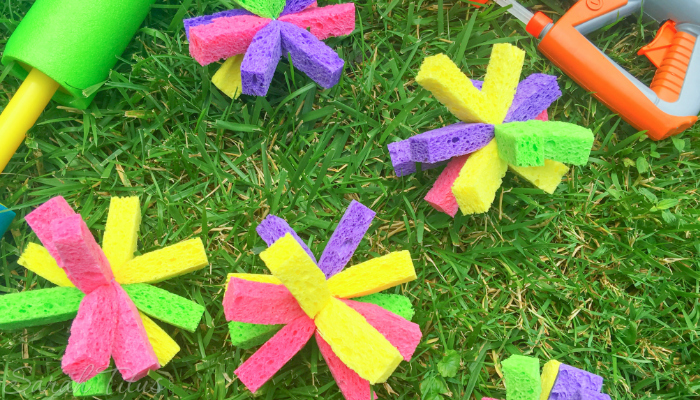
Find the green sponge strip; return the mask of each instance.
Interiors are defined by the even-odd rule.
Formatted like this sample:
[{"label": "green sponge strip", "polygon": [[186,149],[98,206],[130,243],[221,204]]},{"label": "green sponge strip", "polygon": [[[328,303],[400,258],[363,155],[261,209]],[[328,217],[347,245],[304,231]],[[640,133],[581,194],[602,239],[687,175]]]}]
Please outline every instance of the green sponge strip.
[{"label": "green sponge strip", "polygon": [[353,300],[377,305],[391,312],[400,316],[409,321],[411,320],[415,313],[413,306],[409,298],[405,296],[397,294],[392,294],[376,293],[370,295],[352,299]]},{"label": "green sponge strip", "polygon": [[541,392],[541,380],[539,370],[539,362],[538,358],[514,355],[502,362],[502,369],[504,376],[506,388],[506,396],[507,400],[539,400]]},{"label": "green sponge strip", "polygon": [[263,344],[282,328],[285,325],[264,325],[232,321],[228,323],[231,341],[234,346],[244,349],[248,349]]},{"label": "green sponge strip", "polygon": [[60,322],[72,319],[77,315],[80,303],[84,295],[81,291],[74,287],[57,287],[48,289],[32,290],[0,296],[0,329],[6,330],[23,328]]},{"label": "green sponge strip", "polygon": [[285,0],[235,0],[240,6],[253,13],[261,17],[275,19],[279,17],[285,6]]},{"label": "green sponge strip", "polygon": [[591,130],[577,125],[563,122],[530,120],[526,122],[514,122],[496,126],[495,134],[500,156],[510,164],[521,167],[532,166],[543,166],[546,159],[574,165],[583,165],[587,163],[594,140],[594,136]]},{"label": "green sponge strip", "polygon": [[86,95],[82,91],[107,80],[110,72],[145,18],[154,0],[92,0],[88,2],[84,0],[37,0],[30,9],[12,34],[5,47],[2,59],[2,64],[7,65],[12,61],[16,62],[11,72],[23,80],[31,68],[36,68],[58,82],[62,86],[53,98],[58,102],[67,106],[84,109],[90,105],[95,93]]},{"label": "green sponge strip", "polygon": [[188,331],[194,333],[200,321],[205,310],[203,306],[187,299],[151,285],[139,283],[135,284],[123,285],[124,289],[139,310],[145,314],[159,320]]},{"label": "green sponge strip", "polygon": [[77,397],[100,396],[113,394],[110,382],[111,380],[111,372],[103,372],[83,383],[72,382],[72,392],[73,396]]}]

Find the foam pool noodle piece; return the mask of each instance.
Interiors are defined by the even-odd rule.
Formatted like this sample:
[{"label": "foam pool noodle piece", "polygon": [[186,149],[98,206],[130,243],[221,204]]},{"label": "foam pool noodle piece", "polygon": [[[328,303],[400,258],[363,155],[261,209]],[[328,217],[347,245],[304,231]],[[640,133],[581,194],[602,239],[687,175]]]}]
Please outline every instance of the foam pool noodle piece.
[{"label": "foam pool noodle piece", "polygon": [[457,123],[441,128],[425,132],[410,138],[411,157],[413,161],[424,163],[437,163],[443,161],[449,160],[454,157],[460,156],[475,152],[488,144],[494,137],[494,126],[489,124],[473,123]]},{"label": "foam pool noodle piece", "polygon": [[410,299],[405,296],[397,294],[377,293],[370,295],[354,298],[354,301],[370,303],[377,305],[395,314],[396,314],[409,321],[413,318],[415,311],[411,302]]},{"label": "foam pool noodle piece", "polygon": [[109,262],[79,213],[62,219],[53,221],[51,227],[54,242],[68,276],[77,288],[87,294],[99,287],[110,283],[114,278]]},{"label": "foam pool noodle piece", "polygon": [[112,285],[116,292],[119,315],[112,352],[113,359],[124,380],[128,382],[134,382],[146,376],[149,371],[159,369],[159,364],[153,348],[149,341],[141,318],[134,304],[119,284],[113,281]]},{"label": "foam pool noodle piece", "polygon": [[328,285],[333,296],[341,298],[349,298],[369,295],[417,279],[410,253],[406,251],[397,251],[384,256],[375,258],[353,266],[339,273],[328,280]]},{"label": "foam pool noodle piece", "polygon": [[247,95],[266,96],[281,55],[280,21],[273,20],[266,26],[257,32],[246,52],[241,67],[242,92]]},{"label": "foam pool noodle piece", "polygon": [[323,271],[327,279],[343,270],[352,257],[359,244],[370,226],[376,214],[369,208],[354,200],[352,200],[325,247],[317,266]]},{"label": "foam pool noodle piece", "polygon": [[62,88],[56,92],[53,99],[63,105],[75,108],[84,109],[88,107],[97,91],[90,91],[92,95],[84,96],[83,91],[107,80],[110,73],[148,13],[155,0],[93,0],[87,6],[84,0],[36,1],[9,38],[5,47],[2,59],[4,66],[16,61],[11,73],[21,79],[25,78],[29,72],[23,66],[36,68],[60,84]]},{"label": "foam pool noodle piece", "polygon": [[539,360],[536,358],[517,355],[513,355],[502,362],[502,369],[505,381],[507,400],[539,400],[541,392],[541,387],[539,369]]},{"label": "foam pool noodle piece", "polygon": [[517,90],[511,106],[505,118],[504,123],[520,121],[526,121],[534,119],[549,108],[562,94],[558,84],[556,76],[538,73],[529,76],[518,84]]},{"label": "foam pool noodle piece", "polygon": [[332,37],[342,36],[351,34],[355,28],[355,7],[354,3],[347,3],[320,7],[312,7],[300,12],[286,15],[279,17],[280,21],[290,23],[304,30],[309,30],[311,34],[320,40],[322,40]]},{"label": "foam pool noodle piece", "polygon": [[207,25],[213,22],[213,20],[217,18],[238,16],[241,15],[253,15],[250,11],[243,9],[230,9],[209,15],[201,16],[185,19],[184,18],[183,23],[188,41],[190,37],[190,29],[196,26]]},{"label": "foam pool noodle piece", "polygon": [[14,212],[9,210],[4,206],[0,204],[0,237],[2,237],[8,229],[16,215]]},{"label": "foam pool noodle piece", "polygon": [[66,272],[58,266],[55,259],[53,258],[45,247],[34,243],[29,243],[17,262],[20,265],[58,286],[67,287],[75,286],[68,278]]},{"label": "foam pool noodle piece", "polygon": [[401,354],[404,360],[410,361],[422,337],[421,329],[418,325],[403,318],[374,304],[348,300],[342,301],[356,311],[366,319],[366,321],[385,337]]},{"label": "foam pool noodle piece", "polygon": [[603,378],[599,376],[583,370],[564,364],[560,364],[558,374],[555,382],[550,394],[549,400],[571,400],[574,393],[582,389],[597,392],[601,391],[603,384]]},{"label": "foam pool noodle piece", "polygon": [[246,9],[256,15],[266,18],[278,18],[285,5],[285,0],[235,0],[235,2],[245,9]]},{"label": "foam pool noodle piece", "polygon": [[85,295],[79,290],[72,287],[57,287],[48,289],[32,290],[16,293],[4,294],[0,303],[0,329],[9,330],[49,324],[73,319],[77,314],[80,303]]},{"label": "foam pool noodle piece", "polygon": [[580,389],[572,394],[570,398],[572,400],[611,400],[610,395],[593,391],[584,389]]},{"label": "foam pool noodle piece", "polygon": [[260,253],[260,257],[265,263],[268,268],[284,285],[292,294],[298,302],[300,306],[310,318],[314,318],[329,302],[331,298],[331,293],[323,273],[305,252],[291,234],[287,233],[266,250]]},{"label": "foam pool noodle piece", "polygon": [[223,304],[226,320],[266,325],[287,324],[306,314],[292,294],[286,287],[279,285],[249,281],[242,279],[232,278],[224,297]]},{"label": "foam pool noodle piece", "polygon": [[409,139],[408,139],[397,142],[389,143],[387,147],[388,147],[393,168],[397,177],[405,176],[416,172],[416,167],[415,162],[410,158],[412,158]]},{"label": "foam pool noodle piece", "polygon": [[208,265],[208,261],[205,249],[201,238],[194,238],[133,258],[121,268],[115,271],[116,280],[122,284],[137,283],[155,283],[198,270]]},{"label": "foam pool noodle piece", "polygon": [[59,196],[51,199],[46,202],[25,216],[25,220],[51,255],[57,262],[61,267],[61,260],[54,243],[51,228],[52,221],[64,218],[76,214],[63,197]]},{"label": "foam pool noodle piece", "polygon": [[195,26],[190,29],[190,43],[189,48],[190,54],[200,65],[205,65],[240,54],[244,54],[257,32],[268,24],[272,20],[250,15],[237,15],[239,16],[215,18],[210,24]]},{"label": "foam pool noodle piece", "polygon": [[141,213],[139,197],[111,197],[107,221],[102,242],[102,248],[106,257],[109,261],[113,271],[118,269],[132,259],[137,248],[138,235],[141,222]]},{"label": "foam pool noodle piece", "polygon": [[546,109],[535,118],[537,120],[546,122],[549,121],[549,117],[548,112]]},{"label": "foam pool noodle piece", "polygon": [[285,220],[274,215],[270,214],[256,227],[256,231],[266,244],[270,246],[288,233],[294,238],[314,262],[316,264],[316,258],[305,243],[289,225]]},{"label": "foam pool noodle piece", "polygon": [[314,321],[306,316],[302,316],[284,327],[269,340],[253,355],[234,371],[236,375],[253,394],[294,356],[309,341],[315,330]]},{"label": "foam pool noodle piece", "polygon": [[449,162],[446,168],[441,173],[431,189],[424,198],[432,207],[439,211],[455,217],[459,209],[456,199],[452,191],[452,187],[459,174],[470,155],[464,155],[453,159]]},{"label": "foam pool noodle piece", "polygon": [[138,309],[145,314],[154,318],[190,332],[195,331],[205,311],[204,307],[190,300],[154,286],[146,284],[131,284],[122,286],[123,288]]},{"label": "foam pool noodle piece", "polygon": [[61,364],[63,372],[76,382],[82,383],[87,381],[108,368],[110,364],[110,358],[118,317],[116,295],[112,285],[106,284],[95,289],[85,296],[81,302],[76,318],[72,322],[68,343]]},{"label": "foam pool noodle piece", "polygon": [[158,361],[158,364],[162,367],[168,364],[180,350],[179,345],[156,323],[143,313],[139,312],[148,340],[152,347]]},{"label": "foam pool noodle piece", "polygon": [[230,335],[230,339],[233,346],[246,350],[260,345],[264,343],[280,330],[285,325],[270,325],[252,324],[234,321],[229,321],[228,326]]},{"label": "foam pool noodle piece", "polygon": [[111,381],[111,373],[107,371],[97,375],[86,382],[80,383],[72,381],[72,395],[76,397],[87,397],[108,395],[112,394]]},{"label": "foam pool noodle piece", "polygon": [[540,400],[547,400],[553,387],[556,380],[561,363],[556,360],[550,360],[543,366],[541,376],[541,381],[542,391],[540,396]]},{"label": "foam pool noodle piece", "polygon": [[510,169],[517,174],[531,183],[535,186],[549,194],[553,194],[564,176],[569,171],[569,167],[559,162],[549,160],[545,160],[545,165],[540,167],[517,167],[510,165]]},{"label": "foam pool noodle piece", "polygon": [[309,32],[290,23],[280,21],[281,25],[282,49],[283,55],[289,55],[295,68],[303,72],[323,88],[327,89],[336,85],[339,81],[343,70],[344,62],[332,49]]},{"label": "foam pool noodle piece", "polygon": [[315,337],[320,351],[329,369],[341,392],[346,400],[369,400],[371,397],[371,390],[369,381],[362,378],[355,372],[344,364],[335,354],[330,346],[321,336],[317,331]]},{"label": "foam pool noodle piece", "polygon": [[314,4],[316,4],[316,0],[287,0],[285,5],[279,17],[289,14],[297,13],[302,11],[308,7],[313,7]]},{"label": "foam pool noodle piece", "polygon": [[238,54],[227,59],[217,71],[212,78],[212,83],[223,93],[232,99],[237,99],[242,92],[241,69],[241,65],[244,58],[244,54]]},{"label": "foam pool noodle piece", "polygon": [[507,170],[507,163],[500,158],[495,140],[492,140],[487,146],[471,154],[462,168],[452,187],[452,191],[462,213],[466,215],[487,212],[495,198],[496,192],[500,186]]},{"label": "foam pool noodle piece", "polygon": [[332,298],[330,302],[318,315],[315,320],[317,329],[322,338],[329,344],[338,358],[346,365],[364,379],[368,380],[372,384],[385,382],[402,360],[401,354],[386,338],[367,322],[364,317],[338,299]]}]

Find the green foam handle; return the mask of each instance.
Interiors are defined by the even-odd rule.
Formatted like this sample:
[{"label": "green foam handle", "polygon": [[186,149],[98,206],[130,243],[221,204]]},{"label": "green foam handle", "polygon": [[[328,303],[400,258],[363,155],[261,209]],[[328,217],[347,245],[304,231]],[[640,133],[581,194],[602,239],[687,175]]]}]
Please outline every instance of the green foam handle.
[{"label": "green foam handle", "polygon": [[159,320],[188,331],[195,332],[205,310],[204,307],[192,301],[164,290],[148,284],[130,284],[122,286],[123,288],[139,310],[145,314]]},{"label": "green foam handle", "polygon": [[0,329],[9,330],[49,324],[73,319],[77,314],[80,303],[85,295],[75,287],[56,287],[47,289],[31,290],[3,295],[0,302]]}]

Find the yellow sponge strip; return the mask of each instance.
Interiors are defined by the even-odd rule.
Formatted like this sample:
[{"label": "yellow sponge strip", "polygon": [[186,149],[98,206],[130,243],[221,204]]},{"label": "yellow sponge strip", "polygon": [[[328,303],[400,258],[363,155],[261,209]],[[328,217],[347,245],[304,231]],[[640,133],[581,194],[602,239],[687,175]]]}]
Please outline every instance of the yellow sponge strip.
[{"label": "yellow sponge strip", "polygon": [[331,298],[331,294],[323,272],[318,267],[291,234],[287,233],[284,237],[278,240],[271,246],[259,255],[275,277],[281,281],[296,299],[301,307],[310,318],[314,318],[329,302]]},{"label": "yellow sponge strip", "polygon": [[200,238],[195,238],[134,258],[114,273],[116,279],[120,284],[141,283],[155,283],[200,269],[208,265],[208,261],[204,246]]},{"label": "yellow sponge strip", "polygon": [[112,197],[110,203],[106,227],[102,243],[102,248],[111,266],[114,273],[132,259],[137,246],[138,233],[141,222],[141,214],[140,205],[138,197]]},{"label": "yellow sponge strip", "polygon": [[491,110],[488,122],[494,124],[502,124],[512,103],[520,80],[521,73],[524,63],[525,55],[524,51],[512,45],[506,43],[494,44],[492,51],[484,82],[482,89],[482,93],[488,100]]},{"label": "yellow sponge strip", "polygon": [[226,60],[212,78],[212,82],[216,87],[230,98],[235,99],[239,97],[242,91],[241,71],[240,70],[244,55],[245,54],[240,54],[231,57]]},{"label": "yellow sponge strip", "polygon": [[463,214],[467,215],[486,212],[494,201],[496,192],[501,185],[507,169],[507,163],[499,157],[496,141],[492,140],[488,145],[470,155],[460,172],[452,187],[452,191]]},{"label": "yellow sponge strip", "polygon": [[401,354],[386,338],[367,322],[365,318],[354,310],[337,299],[332,298],[328,305],[318,315],[315,321],[319,333],[331,347],[333,351],[348,367],[356,372],[361,377],[373,384],[384,382],[394,371],[402,359]]},{"label": "yellow sponge strip", "polygon": [[159,326],[152,320],[143,313],[139,312],[146,332],[149,340],[153,348],[161,368],[162,367],[169,363],[172,359],[180,350],[179,345]]},{"label": "yellow sponge strip", "polygon": [[399,251],[355,265],[335,275],[328,280],[329,287],[333,296],[344,298],[350,298],[368,295],[417,279],[410,253],[406,251]]},{"label": "yellow sponge strip", "polygon": [[29,270],[58,286],[69,287],[74,286],[67,276],[64,270],[58,266],[56,261],[43,246],[33,243],[29,243],[26,249],[17,262]]},{"label": "yellow sponge strip", "polygon": [[530,182],[534,185],[547,193],[552,194],[556,190],[564,175],[566,175],[569,169],[566,165],[556,161],[549,160],[545,160],[545,166],[525,167],[509,166],[514,172]]},{"label": "yellow sponge strip", "polygon": [[237,278],[255,282],[275,284],[279,285],[283,283],[279,279],[272,275],[257,274],[243,273],[229,273],[227,276],[226,286],[227,290],[231,280],[231,278]]},{"label": "yellow sponge strip", "polygon": [[540,400],[547,400],[554,385],[556,380],[561,363],[555,360],[550,360],[544,365],[541,376],[541,385],[542,389],[540,397]]}]

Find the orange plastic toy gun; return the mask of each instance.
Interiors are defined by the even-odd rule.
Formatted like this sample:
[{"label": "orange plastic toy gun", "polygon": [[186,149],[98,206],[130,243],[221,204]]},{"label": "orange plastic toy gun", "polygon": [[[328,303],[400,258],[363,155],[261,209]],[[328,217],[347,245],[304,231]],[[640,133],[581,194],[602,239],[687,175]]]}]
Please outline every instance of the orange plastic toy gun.
[{"label": "orange plastic toy gun", "polygon": [[[556,24],[542,12],[533,14],[514,0],[495,0],[501,6],[512,6],[509,11],[527,25],[527,31],[541,41],[538,48],[543,54],[575,81],[638,130],[645,130],[651,139],[660,140],[679,133],[691,127],[697,120],[700,107],[700,43],[697,39],[700,34],[700,0],[579,0]],[[659,31],[654,41],[640,50],[639,55],[646,55],[658,69],[650,87],[646,86],[599,50],[585,35],[627,16],[641,12],[659,22],[666,21]]]}]

